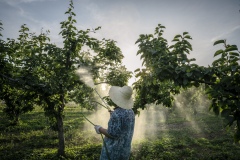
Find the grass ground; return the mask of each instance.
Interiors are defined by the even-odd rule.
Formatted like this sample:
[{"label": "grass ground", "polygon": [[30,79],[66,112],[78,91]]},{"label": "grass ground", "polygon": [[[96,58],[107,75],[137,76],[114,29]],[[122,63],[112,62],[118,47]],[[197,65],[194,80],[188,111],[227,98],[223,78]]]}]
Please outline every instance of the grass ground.
[{"label": "grass ground", "polygon": [[[211,159],[216,160],[239,159],[240,155],[240,145],[233,143],[233,127],[228,130],[223,127],[224,123],[222,119],[208,112],[198,113],[195,117],[194,115],[188,116],[176,111],[167,114],[164,120],[159,117],[161,110],[150,110],[146,111],[144,120],[141,119],[141,130],[135,130],[136,134],[144,131],[144,136],[136,139],[132,142],[132,151],[130,159],[133,160],[155,160],[164,159],[173,160],[177,159],[206,160]],[[8,125],[9,123],[7,119],[0,110],[0,160],[27,160],[58,159],[56,155],[58,144],[57,133],[51,130],[48,124],[48,119],[45,117],[42,109],[37,107],[34,111],[21,116],[21,121],[19,125],[14,127]],[[93,130],[86,130],[84,127],[84,123],[88,123],[80,116],[80,109],[76,107],[70,106],[66,108],[66,112],[64,122],[67,159],[84,159],[95,160],[99,159],[102,145],[101,137],[93,132]],[[85,111],[84,114],[89,117],[93,112]],[[147,117],[146,115],[152,115]]]}]

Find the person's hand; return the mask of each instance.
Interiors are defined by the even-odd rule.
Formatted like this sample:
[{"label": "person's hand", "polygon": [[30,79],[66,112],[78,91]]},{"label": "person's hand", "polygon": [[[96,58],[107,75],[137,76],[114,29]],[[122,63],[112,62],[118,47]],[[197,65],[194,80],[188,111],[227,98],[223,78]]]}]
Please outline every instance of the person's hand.
[{"label": "person's hand", "polygon": [[95,125],[94,127],[97,134],[101,134],[100,133],[99,129],[102,127],[99,125]]},{"label": "person's hand", "polygon": [[108,111],[110,114],[111,115],[113,111],[112,110],[108,110]]}]

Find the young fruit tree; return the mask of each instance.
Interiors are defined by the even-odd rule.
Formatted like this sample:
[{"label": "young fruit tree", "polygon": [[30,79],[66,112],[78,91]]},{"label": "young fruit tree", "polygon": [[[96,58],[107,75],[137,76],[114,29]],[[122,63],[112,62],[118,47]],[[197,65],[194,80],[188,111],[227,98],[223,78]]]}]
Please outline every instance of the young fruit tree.
[{"label": "young fruit tree", "polygon": [[168,107],[172,106],[173,99],[173,95],[178,94],[181,88],[185,89],[193,86],[198,87],[202,84],[205,85],[205,90],[211,101],[211,105],[210,108],[218,115],[220,114],[228,120],[228,126],[236,124],[235,140],[237,143],[240,139],[240,87],[239,81],[240,81],[239,51],[236,45],[230,45],[226,43],[226,40],[219,40],[214,43],[214,45],[222,44],[224,48],[216,51],[213,56],[218,59],[213,61],[211,66],[206,67],[197,65],[192,62],[196,59],[189,59],[187,56],[193,48],[188,40],[192,39],[188,32],[185,32],[181,35],[176,35],[172,41],[174,44],[169,46],[167,40],[162,37],[165,27],[160,24],[156,28],[154,34],[140,35],[139,39],[136,42],[139,47],[137,54],[141,55],[145,69],[139,69],[135,70],[138,81],[133,84],[136,91],[135,111],[138,112],[138,108],[144,109],[146,104],[151,103],[162,104]]},{"label": "young fruit tree", "polygon": [[[24,78],[18,79],[14,79],[10,77],[21,77],[19,76],[25,77],[22,75],[26,75],[31,71],[30,69],[26,70],[26,67],[29,67],[29,61],[27,59],[31,54],[29,49],[25,48],[27,45],[27,33],[26,33],[28,29],[23,25],[20,31],[20,35],[17,41],[13,39],[7,39],[7,41],[0,39],[0,54],[1,52],[0,59],[1,63],[0,76],[1,85],[0,86],[0,99],[4,101],[6,105],[3,110],[10,119],[11,121],[11,125],[15,125],[19,123],[19,116],[24,113],[33,110],[33,106],[36,99],[36,94],[33,92],[27,89],[28,87],[24,85]],[[3,24],[1,22],[0,27]],[[1,31],[3,28],[1,27]],[[2,37],[1,33],[0,37]]]},{"label": "young fruit tree", "polygon": [[[70,0],[69,9],[64,13],[68,16],[66,21],[61,22],[61,30],[60,34],[63,40],[63,46],[59,47],[51,42],[48,36],[48,32],[37,35],[30,32],[26,25],[22,25],[18,40],[13,40],[7,39],[7,41],[0,39],[1,51],[1,69],[0,81],[2,82],[0,86],[1,100],[8,102],[3,95],[11,97],[10,102],[15,102],[15,97],[22,102],[12,104],[6,103],[6,108],[10,110],[12,106],[22,109],[22,113],[32,110],[34,105],[38,105],[42,107],[52,123],[52,128],[57,131],[59,144],[58,151],[58,156],[65,156],[64,123],[63,125],[64,111],[67,102],[73,101],[84,107],[91,108],[91,99],[94,90],[83,81],[81,76],[76,74],[77,70],[82,67],[87,67],[92,74],[95,82],[100,83],[103,81],[111,85],[122,85],[126,84],[131,75],[121,63],[123,56],[120,49],[116,46],[116,42],[112,40],[98,40],[90,35],[101,27],[91,30],[78,30],[75,26],[76,21],[74,18],[75,14],[73,11],[74,8],[72,0]],[[87,47],[94,53],[94,57],[87,51],[83,51],[83,47]],[[11,116],[14,113],[9,112]]]}]

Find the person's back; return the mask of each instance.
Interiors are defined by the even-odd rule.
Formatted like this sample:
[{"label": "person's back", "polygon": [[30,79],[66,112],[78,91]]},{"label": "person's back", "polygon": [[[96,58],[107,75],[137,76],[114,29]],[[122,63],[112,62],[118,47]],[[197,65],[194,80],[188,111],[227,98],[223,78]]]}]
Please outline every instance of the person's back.
[{"label": "person's back", "polygon": [[100,159],[103,160],[108,160],[108,154],[111,160],[125,160],[129,159],[131,148],[131,143],[134,131],[135,117],[134,113],[132,109],[126,109],[118,108],[113,111],[112,113],[108,124],[108,133],[112,138],[105,137],[104,142],[105,140],[106,148],[105,145],[102,149],[102,151]]},{"label": "person's back", "polygon": [[132,88],[128,86],[119,87],[117,86],[112,86],[109,91],[109,96],[112,101],[115,105],[116,109],[112,112],[109,110],[111,113],[110,119],[108,123],[108,128],[106,129],[102,127],[99,125],[95,125],[94,127],[96,131],[96,133],[105,135],[104,141],[100,158],[100,160],[128,160],[130,156],[131,149],[131,145],[134,129],[135,121],[135,117],[134,113],[132,109],[134,103],[132,97]]}]

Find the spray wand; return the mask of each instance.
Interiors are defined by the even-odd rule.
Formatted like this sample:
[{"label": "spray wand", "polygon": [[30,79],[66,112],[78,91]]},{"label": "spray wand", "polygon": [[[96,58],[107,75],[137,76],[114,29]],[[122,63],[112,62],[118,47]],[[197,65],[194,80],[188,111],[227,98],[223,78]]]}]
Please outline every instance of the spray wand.
[{"label": "spray wand", "polygon": [[[78,72],[79,75],[82,75],[82,80],[80,76],[80,78],[84,83],[85,81],[85,84],[89,86],[97,93],[100,98],[104,103],[106,106],[102,105],[103,104],[96,102],[105,108],[109,110],[110,113],[111,109],[110,108],[102,98],[95,88],[94,89],[94,84],[92,79],[91,78],[91,76],[88,72]],[[102,139],[106,150],[108,159],[110,160],[110,157],[108,152],[107,147],[102,134],[101,135]],[[94,126],[96,125],[93,123],[81,112],[82,116],[90,123]],[[87,76],[87,74],[90,78],[89,80],[88,78],[89,82],[88,80],[89,83],[86,82],[86,76],[84,79],[84,75]],[[86,67],[85,69],[83,68],[85,71],[87,70],[88,71]]]},{"label": "spray wand", "polygon": [[105,103],[107,102],[105,102],[95,88],[94,90],[98,95],[99,97],[103,102],[106,106],[105,106],[100,103],[97,103],[101,105],[102,105],[102,106],[110,111],[111,111],[110,107]]},{"label": "spray wand", "polygon": [[82,67],[81,69],[77,71],[77,74],[80,76],[80,80],[85,83],[85,84],[91,88],[96,92],[99,97],[103,102],[105,105],[105,106],[99,103],[97,104],[99,104],[110,111],[109,112],[112,110],[110,108],[102,98],[95,88],[94,85],[95,87],[94,81],[93,81],[90,69],[86,67]]},{"label": "spray wand", "polygon": [[[107,147],[102,134],[100,132],[101,137],[105,147],[108,159],[111,160],[109,154]],[[94,126],[97,126],[92,122],[81,112],[80,112],[85,119]]]},{"label": "spray wand", "polygon": [[107,109],[110,109],[108,108],[102,104],[96,101],[91,101],[94,102],[98,104]]}]

